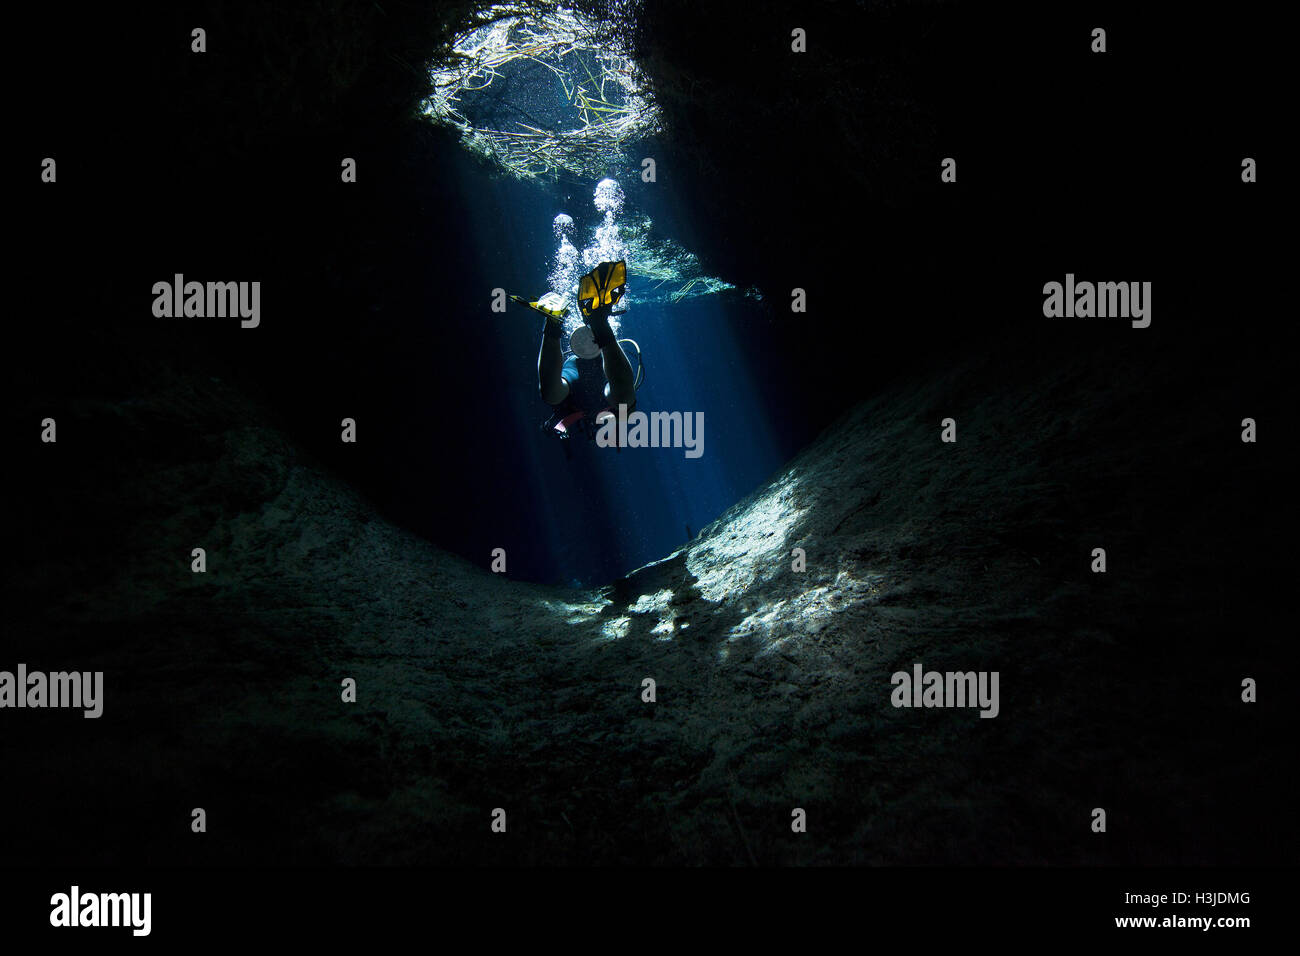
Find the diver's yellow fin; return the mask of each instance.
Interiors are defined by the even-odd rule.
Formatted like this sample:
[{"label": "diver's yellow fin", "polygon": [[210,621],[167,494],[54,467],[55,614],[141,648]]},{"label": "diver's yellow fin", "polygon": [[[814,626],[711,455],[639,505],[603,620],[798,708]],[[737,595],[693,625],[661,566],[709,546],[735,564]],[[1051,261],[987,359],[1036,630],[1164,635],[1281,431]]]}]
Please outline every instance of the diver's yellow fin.
[{"label": "diver's yellow fin", "polygon": [[569,310],[567,306],[562,309],[556,310],[540,304],[540,301],[529,301],[518,295],[510,294],[509,298],[519,304],[523,305],[552,318],[562,319],[566,317]]},{"label": "diver's yellow fin", "polygon": [[587,316],[594,310],[615,305],[626,291],[627,273],[625,259],[614,262],[603,262],[581,278],[579,284],[578,299],[582,313]]}]

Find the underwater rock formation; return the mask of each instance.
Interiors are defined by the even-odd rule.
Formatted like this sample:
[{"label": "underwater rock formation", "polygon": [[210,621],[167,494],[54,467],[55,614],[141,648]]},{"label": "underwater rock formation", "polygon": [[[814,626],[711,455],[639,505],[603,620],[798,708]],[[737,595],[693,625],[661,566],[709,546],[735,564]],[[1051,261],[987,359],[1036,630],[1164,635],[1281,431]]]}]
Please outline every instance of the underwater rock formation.
[{"label": "underwater rock formation", "polygon": [[[956,863],[1223,861],[1269,852],[1230,826],[1202,828],[1207,814],[1258,757],[1231,745],[1243,722],[1232,692],[1216,686],[1257,630],[1237,631],[1235,644],[1213,639],[1214,623],[1257,570],[1221,566],[1262,504],[1223,490],[1261,480],[1264,460],[1232,462],[1233,421],[1197,411],[1227,405],[1214,385],[1201,387],[1193,409],[1179,403],[1178,373],[1082,354],[1065,363],[992,352],[865,402],[676,553],[593,592],[570,591],[507,580],[386,523],[365,500],[286,440],[252,403],[221,382],[177,372],[157,375],[128,402],[82,401],[60,425],[59,464],[24,468],[32,509],[60,501],[60,523],[19,529],[29,561],[10,574],[11,661],[105,671],[105,711],[90,731],[28,713],[6,743],[8,766],[25,768],[27,827],[12,832],[8,857],[50,863]],[[891,705],[891,674],[913,668],[1000,671],[1001,714],[985,721],[972,710],[899,709]],[[1114,808],[1129,836],[1090,843],[1082,821],[1099,802]],[[1090,574],[1090,549],[1102,542],[1120,573]],[[206,809],[210,838],[191,840],[189,812]],[[958,442],[941,443],[939,422],[956,417]],[[190,572],[190,549],[206,548],[207,573]],[[791,833],[792,809],[807,811],[808,834]],[[490,833],[490,813],[506,809],[507,834]],[[342,679],[356,680],[357,703],[340,702]],[[642,700],[644,679],[654,679],[655,703]]]}]

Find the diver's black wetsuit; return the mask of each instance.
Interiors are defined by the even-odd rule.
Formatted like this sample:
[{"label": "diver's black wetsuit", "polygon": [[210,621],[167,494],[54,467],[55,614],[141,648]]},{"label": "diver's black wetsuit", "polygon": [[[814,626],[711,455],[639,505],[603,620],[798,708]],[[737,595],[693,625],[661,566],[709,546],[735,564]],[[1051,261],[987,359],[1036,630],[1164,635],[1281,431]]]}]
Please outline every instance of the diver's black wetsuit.
[{"label": "diver's black wetsuit", "polygon": [[578,412],[584,413],[582,419],[567,426],[570,434],[584,434],[594,438],[596,428],[595,416],[609,405],[604,393],[605,382],[600,357],[582,359],[571,353],[566,359],[560,375],[569,384],[569,393],[562,403],[551,406],[554,413],[547,427],[552,429],[555,423],[566,419]]}]

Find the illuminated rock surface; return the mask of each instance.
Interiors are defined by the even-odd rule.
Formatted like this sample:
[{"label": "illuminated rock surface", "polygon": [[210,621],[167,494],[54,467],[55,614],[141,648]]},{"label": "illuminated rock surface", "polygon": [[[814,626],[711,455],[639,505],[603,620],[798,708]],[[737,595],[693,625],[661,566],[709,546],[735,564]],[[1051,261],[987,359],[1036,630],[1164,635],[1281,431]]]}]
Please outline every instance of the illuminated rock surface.
[{"label": "illuminated rock surface", "polygon": [[[289,444],[248,402],[222,384],[177,374],[156,377],[128,403],[82,403],[60,432],[93,437],[91,446],[59,445],[64,531],[45,535],[9,581],[19,594],[8,663],[107,670],[105,716],[97,721],[22,718],[24,732],[6,737],[10,765],[25,767],[39,824],[10,835],[16,859],[114,861],[827,863],[1220,860],[1267,850],[1194,829],[1255,757],[1231,743],[1241,719],[1216,635],[1251,569],[1222,567],[1257,504],[1224,488],[1261,479],[1257,466],[1206,453],[1211,442],[1236,442],[1231,420],[1180,407],[1176,380],[1131,363],[1048,365],[998,354],[896,390],[831,423],[818,441],[679,551],[594,593],[565,591],[508,580],[439,550],[379,518],[365,501]],[[919,662],[930,668],[1001,672],[1001,715],[982,721],[973,710],[894,710],[889,675]],[[1131,835],[1107,844],[1085,840],[1092,806],[1113,806]],[[207,809],[212,839],[188,840],[191,807]],[[1106,545],[1111,573],[1089,574],[1089,551]],[[493,807],[508,811],[508,836],[488,833]],[[957,417],[958,444],[939,442],[940,419]],[[189,548],[207,548],[207,574],[189,572]],[[790,833],[791,808],[808,811],[809,833]],[[359,702],[340,703],[342,678],[356,678]],[[657,682],[657,704],[639,700],[645,677]],[[791,571],[792,548],[805,549],[807,571]],[[58,831],[67,842],[52,855],[45,834]]]}]

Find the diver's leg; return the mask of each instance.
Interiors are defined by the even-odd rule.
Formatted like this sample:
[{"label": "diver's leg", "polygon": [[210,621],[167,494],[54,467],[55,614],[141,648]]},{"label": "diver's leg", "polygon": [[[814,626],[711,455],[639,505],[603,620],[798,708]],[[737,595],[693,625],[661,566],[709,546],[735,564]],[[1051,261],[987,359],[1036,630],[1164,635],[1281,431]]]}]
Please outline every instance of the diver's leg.
[{"label": "diver's leg", "polygon": [[588,322],[592,329],[594,339],[601,350],[602,366],[607,383],[605,394],[612,406],[627,405],[629,412],[635,405],[636,399],[634,374],[627,357],[610,329],[606,312],[602,310],[589,317]]},{"label": "diver's leg", "polygon": [[634,375],[628,358],[616,341],[602,349],[602,365],[607,383],[605,393],[612,406],[627,405],[630,413],[636,402],[636,395],[634,385]]},{"label": "diver's leg", "polygon": [[569,385],[562,375],[564,360],[561,344],[562,326],[558,323],[548,319],[543,334],[538,361],[539,390],[542,400],[548,404],[557,405],[563,402],[569,393]]}]

